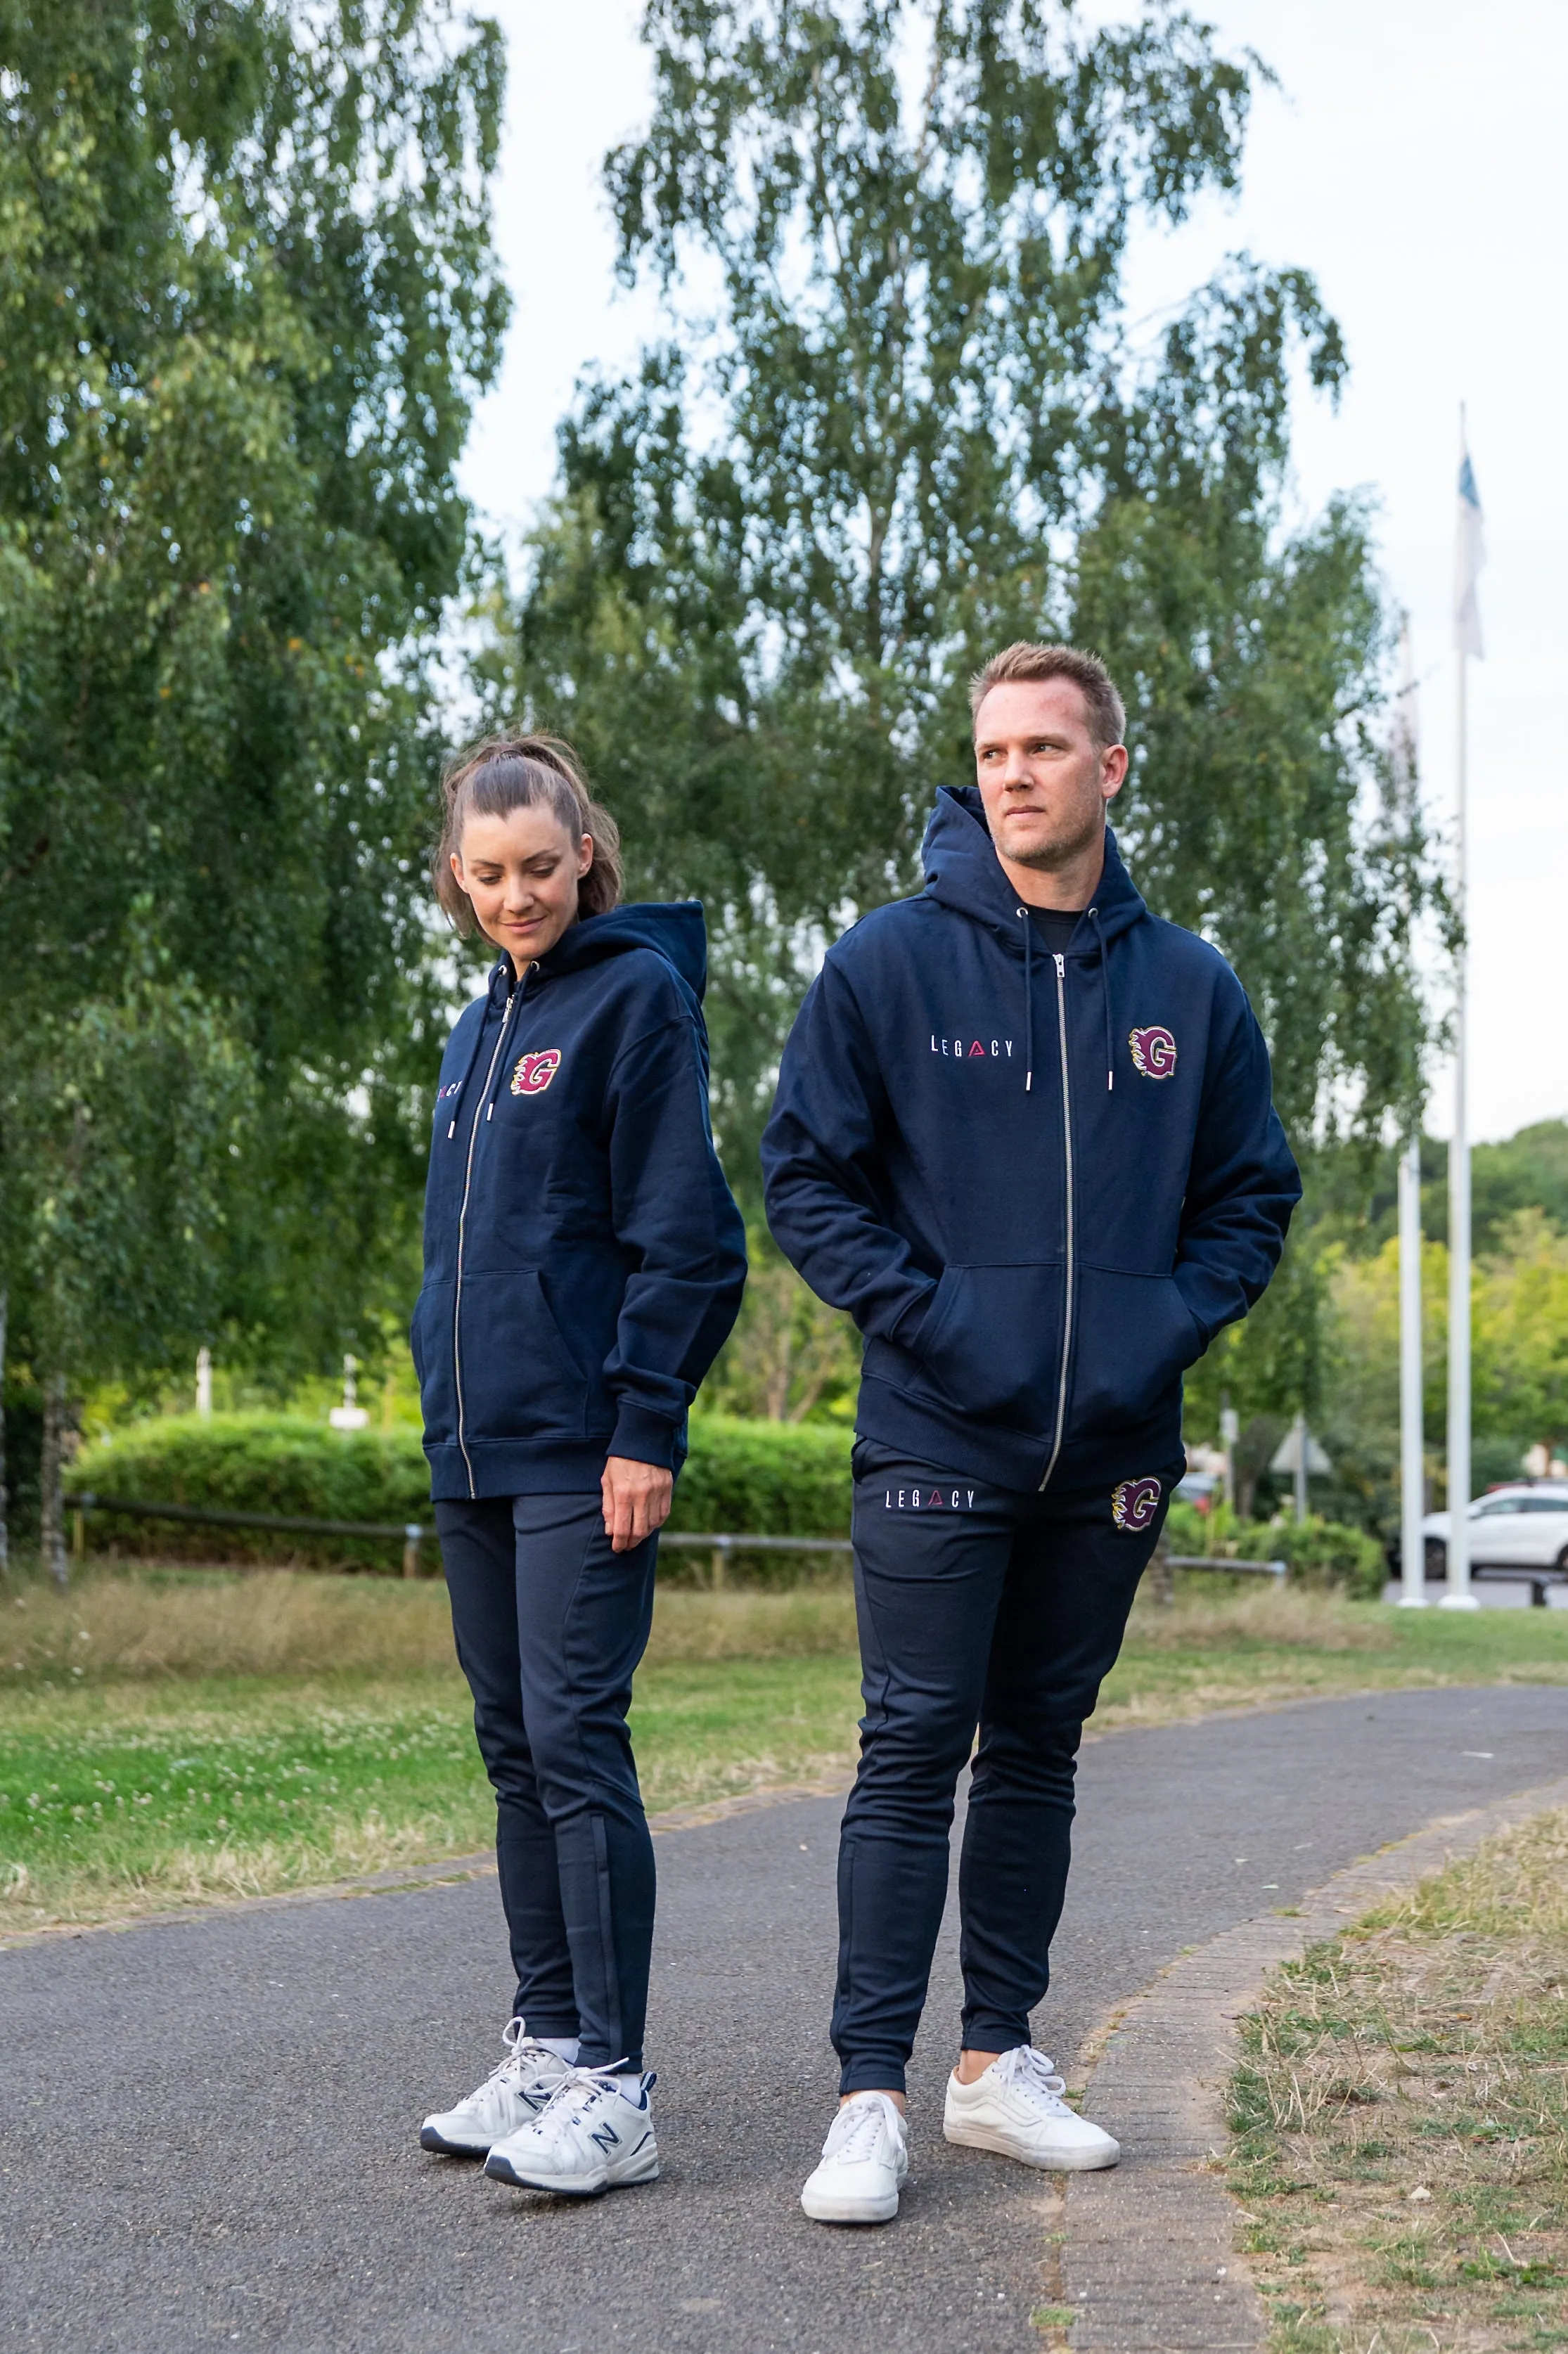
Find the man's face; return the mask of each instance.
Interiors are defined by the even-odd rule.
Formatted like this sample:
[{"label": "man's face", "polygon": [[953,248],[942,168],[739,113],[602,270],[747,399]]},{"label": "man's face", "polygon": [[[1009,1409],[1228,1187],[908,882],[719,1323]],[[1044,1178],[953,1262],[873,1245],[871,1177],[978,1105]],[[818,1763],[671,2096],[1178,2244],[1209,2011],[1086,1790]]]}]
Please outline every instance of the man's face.
[{"label": "man's face", "polygon": [[1090,732],[1083,691],[1068,678],[1001,684],[989,690],[975,717],[976,779],[994,843],[1003,859],[1022,866],[1051,870],[1066,864],[1090,848],[1104,830],[1106,805],[1120,788],[1128,764],[1125,746],[1099,747]]}]

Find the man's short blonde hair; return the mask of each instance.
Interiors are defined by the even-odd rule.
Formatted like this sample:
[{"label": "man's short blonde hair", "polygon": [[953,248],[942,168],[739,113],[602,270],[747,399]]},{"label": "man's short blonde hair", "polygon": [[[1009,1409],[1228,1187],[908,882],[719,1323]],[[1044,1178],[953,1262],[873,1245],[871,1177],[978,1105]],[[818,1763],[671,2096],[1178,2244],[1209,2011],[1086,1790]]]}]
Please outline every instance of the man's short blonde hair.
[{"label": "man's short blonde hair", "polygon": [[971,714],[976,719],[984,696],[1001,684],[1067,678],[1079,687],[1085,700],[1089,731],[1101,751],[1124,740],[1127,709],[1105,663],[1097,655],[1070,647],[1020,641],[992,657],[971,679],[969,693]]}]

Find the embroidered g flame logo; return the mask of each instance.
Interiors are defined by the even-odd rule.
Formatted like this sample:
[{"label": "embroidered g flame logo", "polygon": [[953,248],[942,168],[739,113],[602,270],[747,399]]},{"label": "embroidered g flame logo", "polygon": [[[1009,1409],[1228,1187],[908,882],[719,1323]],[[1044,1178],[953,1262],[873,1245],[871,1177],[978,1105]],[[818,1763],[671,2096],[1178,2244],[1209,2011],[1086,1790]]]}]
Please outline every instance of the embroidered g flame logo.
[{"label": "embroidered g flame logo", "polygon": [[561,1050],[551,1049],[525,1054],[516,1063],[510,1083],[510,1091],[515,1096],[536,1095],[548,1087],[561,1065]]},{"label": "embroidered g flame logo", "polygon": [[1118,1529],[1131,1532],[1142,1531],[1150,1525],[1157,1512],[1161,1496],[1160,1481],[1152,1476],[1119,1482],[1112,1491],[1111,1505],[1113,1522]]},{"label": "embroidered g flame logo", "polygon": [[1177,1051],[1175,1039],[1168,1029],[1157,1025],[1132,1029],[1129,1034],[1129,1044],[1134,1066],[1142,1076],[1156,1079],[1167,1078],[1174,1073]]}]

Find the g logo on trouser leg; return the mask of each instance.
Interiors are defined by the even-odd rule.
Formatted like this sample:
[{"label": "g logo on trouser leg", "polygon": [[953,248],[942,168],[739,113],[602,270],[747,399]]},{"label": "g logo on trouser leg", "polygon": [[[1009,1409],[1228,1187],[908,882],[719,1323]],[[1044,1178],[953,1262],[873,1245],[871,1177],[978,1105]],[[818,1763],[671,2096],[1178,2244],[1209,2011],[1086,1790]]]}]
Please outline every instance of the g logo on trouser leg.
[{"label": "g logo on trouser leg", "polygon": [[1118,1529],[1131,1532],[1142,1532],[1152,1523],[1161,1500],[1161,1485],[1157,1478],[1147,1477],[1118,1482],[1111,1493],[1112,1521]]}]

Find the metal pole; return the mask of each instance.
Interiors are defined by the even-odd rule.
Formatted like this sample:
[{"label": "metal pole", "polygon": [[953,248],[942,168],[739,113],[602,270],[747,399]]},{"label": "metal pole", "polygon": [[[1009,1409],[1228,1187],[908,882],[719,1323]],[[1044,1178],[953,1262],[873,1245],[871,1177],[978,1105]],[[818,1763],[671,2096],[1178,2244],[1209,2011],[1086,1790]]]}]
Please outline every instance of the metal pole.
[{"label": "metal pole", "polygon": [[[1440,1607],[1468,1610],[1479,1607],[1470,1582],[1468,1507],[1471,1498],[1471,1310],[1470,1289],[1471,1233],[1470,1171],[1467,1091],[1467,945],[1462,936],[1456,962],[1454,1115],[1449,1157],[1449,1282],[1447,1437],[1448,1532],[1446,1588]],[[1462,648],[1457,650],[1457,882],[1456,914],[1462,928],[1467,918],[1467,656]]]},{"label": "metal pole", "polygon": [[1402,1607],[1425,1607],[1425,1542],[1422,1528],[1425,1507],[1425,1490],[1420,1179],[1420,1139],[1414,1135],[1400,1158],[1398,1172],[1398,1222],[1400,1285],[1402,1523]]},{"label": "metal pole", "polygon": [[1294,1430],[1295,1447],[1294,1488],[1295,1516],[1298,1523],[1305,1522],[1308,1516],[1308,1432],[1305,1414],[1298,1412],[1295,1419]]}]

